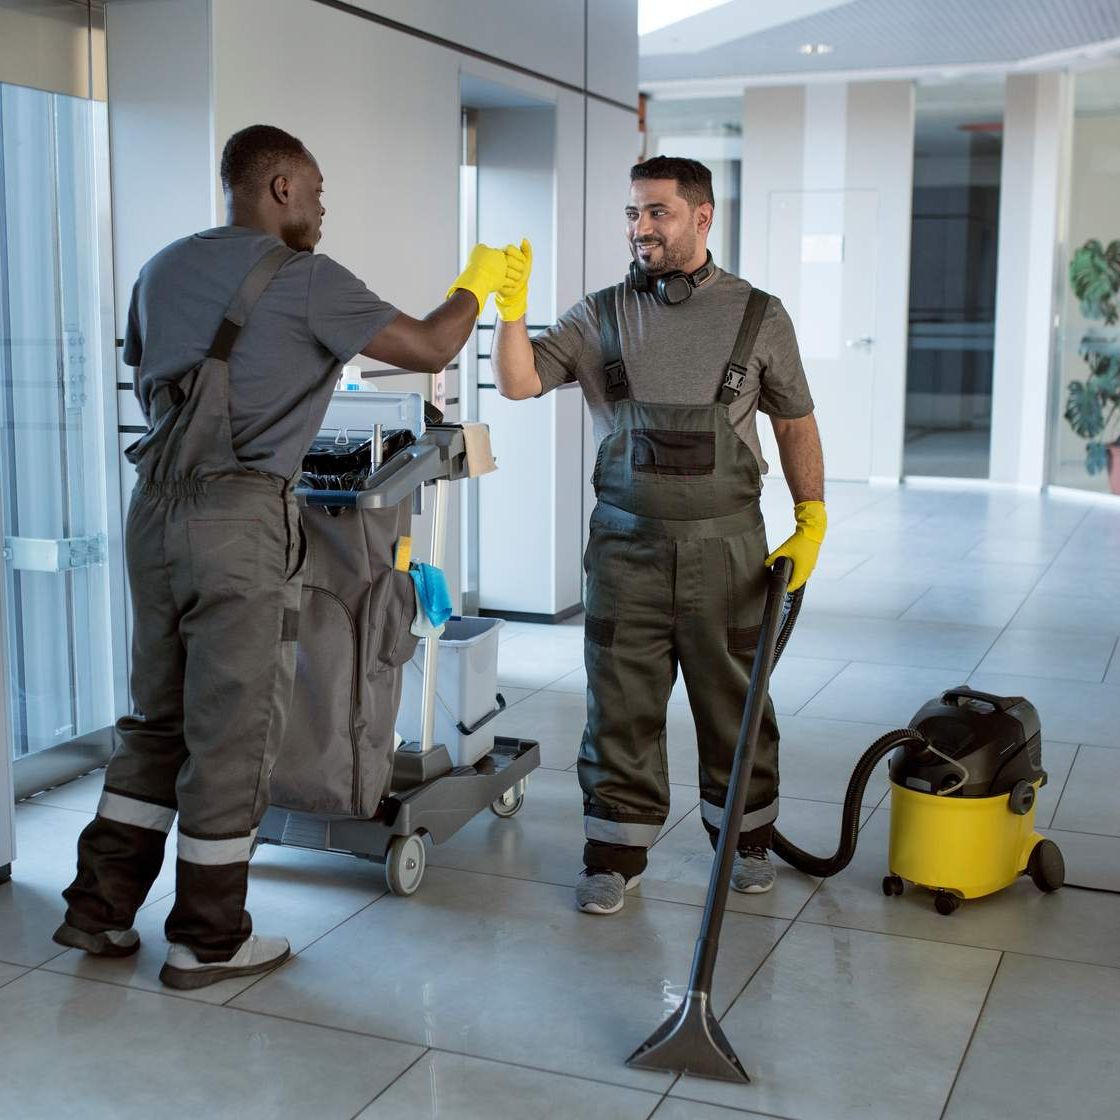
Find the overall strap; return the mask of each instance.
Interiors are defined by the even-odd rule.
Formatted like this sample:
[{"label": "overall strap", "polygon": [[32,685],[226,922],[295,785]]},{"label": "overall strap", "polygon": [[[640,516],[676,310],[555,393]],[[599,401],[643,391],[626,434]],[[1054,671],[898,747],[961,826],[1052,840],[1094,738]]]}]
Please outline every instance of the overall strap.
[{"label": "overall strap", "polygon": [[755,345],[756,339],[767,309],[770,297],[765,291],[752,286],[718,399],[719,403],[729,405],[739,397],[746,378],[747,366]]},{"label": "overall strap", "polygon": [[224,362],[228,360],[241,330],[258,300],[282,266],[297,253],[282,243],[267,251],[251,269],[234,296],[217,331],[207,356]]},{"label": "overall strap", "polygon": [[593,296],[599,320],[600,342],[605,380],[605,395],[610,402],[629,398],[628,381],[621,353],[621,343],[614,296],[616,287],[598,290]]}]

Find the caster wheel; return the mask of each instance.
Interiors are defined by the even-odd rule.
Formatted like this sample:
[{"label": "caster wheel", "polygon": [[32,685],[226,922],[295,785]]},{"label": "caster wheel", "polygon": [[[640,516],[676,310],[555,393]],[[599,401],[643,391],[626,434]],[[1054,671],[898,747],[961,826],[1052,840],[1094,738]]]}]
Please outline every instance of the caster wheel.
[{"label": "caster wheel", "polygon": [[523,806],[525,798],[525,782],[521,780],[490,804],[490,811],[500,818],[509,818],[517,814]]},{"label": "caster wheel", "polygon": [[886,875],[882,881],[882,888],[884,895],[889,897],[902,895],[904,888],[904,883],[900,876],[894,875]]},{"label": "caster wheel", "polygon": [[410,896],[419,888],[425,870],[426,854],[423,838],[418,834],[395,837],[391,843],[385,860],[385,874],[387,885],[392,893],[399,896]]},{"label": "caster wheel", "polygon": [[1049,893],[1057,890],[1063,885],[1065,872],[1064,859],[1058,846],[1051,840],[1043,839],[1032,850],[1027,867],[1027,872],[1038,889],[1044,892]]},{"label": "caster wheel", "polygon": [[935,893],[934,900],[935,909],[938,913],[945,916],[951,915],[959,908],[961,901],[956,895],[944,890],[939,890]]},{"label": "caster wheel", "polygon": [[1009,794],[1009,809],[1016,815],[1026,815],[1034,805],[1036,793],[1034,786],[1023,780],[1019,780],[1012,788]]}]

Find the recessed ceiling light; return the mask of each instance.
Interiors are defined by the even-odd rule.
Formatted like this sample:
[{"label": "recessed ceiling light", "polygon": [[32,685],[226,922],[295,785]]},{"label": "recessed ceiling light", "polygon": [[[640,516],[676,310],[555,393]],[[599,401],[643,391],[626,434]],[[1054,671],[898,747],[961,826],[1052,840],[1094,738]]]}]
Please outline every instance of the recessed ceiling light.
[{"label": "recessed ceiling light", "polygon": [[799,46],[799,52],[805,55],[810,56],[824,55],[832,52],[834,48],[830,45],[821,43],[807,43]]}]

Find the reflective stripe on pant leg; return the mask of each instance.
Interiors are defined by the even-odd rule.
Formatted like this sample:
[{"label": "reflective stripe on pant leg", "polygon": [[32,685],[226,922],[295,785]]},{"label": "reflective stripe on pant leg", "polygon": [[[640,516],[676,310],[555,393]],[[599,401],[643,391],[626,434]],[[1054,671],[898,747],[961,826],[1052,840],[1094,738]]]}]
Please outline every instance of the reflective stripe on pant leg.
[{"label": "reflective stripe on pant leg", "polygon": [[587,839],[609,844],[646,848],[652,847],[660,835],[664,822],[654,823],[646,823],[631,821],[608,820],[595,816],[587,815],[584,819],[585,835]]},{"label": "reflective stripe on pant leg", "polygon": [[102,794],[97,811],[99,817],[120,823],[167,834],[173,823],[177,812],[176,808],[117,791],[105,790]]},{"label": "reflective stripe on pant leg", "polygon": [[180,828],[178,835],[178,860],[204,866],[219,866],[249,861],[258,830],[254,828],[246,835],[235,837],[207,838],[188,835]]},{"label": "reflective stripe on pant leg", "polygon": [[[739,830],[739,834],[752,831],[765,825],[773,823],[778,815],[779,801],[776,797],[770,804],[744,813]],[[718,830],[722,828],[725,810],[722,806],[716,805],[705,800],[701,800],[701,813],[704,823]]]}]

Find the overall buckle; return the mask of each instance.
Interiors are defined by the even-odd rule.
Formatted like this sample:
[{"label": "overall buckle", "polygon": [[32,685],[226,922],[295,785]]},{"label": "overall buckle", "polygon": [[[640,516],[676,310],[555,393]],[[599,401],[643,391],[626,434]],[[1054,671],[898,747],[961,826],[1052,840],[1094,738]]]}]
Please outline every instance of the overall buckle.
[{"label": "overall buckle", "polygon": [[747,368],[731,361],[728,366],[719,395],[720,403],[729,404],[738,398],[746,381]]},{"label": "overall buckle", "polygon": [[605,392],[608,399],[614,400],[622,398],[628,395],[628,381],[623,362],[621,360],[608,363],[604,366],[605,382]]}]

